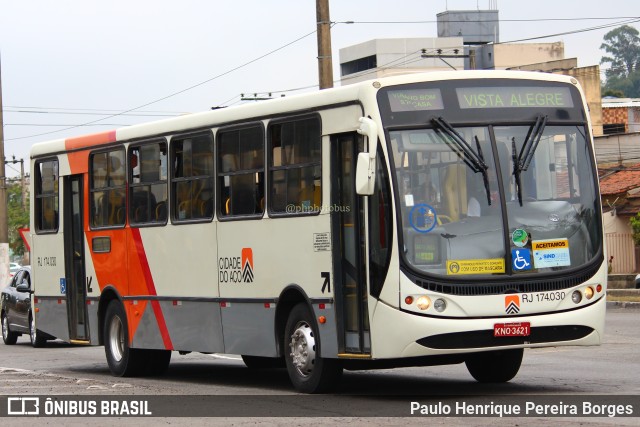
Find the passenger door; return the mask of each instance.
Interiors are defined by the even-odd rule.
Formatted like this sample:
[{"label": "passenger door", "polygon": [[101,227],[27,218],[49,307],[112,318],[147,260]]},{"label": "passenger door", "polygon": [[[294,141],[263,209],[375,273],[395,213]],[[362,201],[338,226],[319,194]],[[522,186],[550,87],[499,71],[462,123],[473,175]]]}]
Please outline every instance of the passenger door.
[{"label": "passenger door", "polygon": [[69,326],[69,337],[71,342],[89,343],[89,332],[86,303],[86,286],[84,240],[85,242],[83,216],[84,195],[83,188],[83,175],[72,175],[65,178],[64,193],[65,249],[65,274],[68,318]]},{"label": "passenger door", "polygon": [[357,195],[355,189],[355,174],[357,154],[363,150],[363,138],[356,133],[335,135],[331,140],[332,178],[331,186],[333,253],[335,292],[338,320],[338,340],[340,353],[359,354],[370,354],[370,343],[367,298],[368,293],[365,260],[364,203],[362,197]]}]

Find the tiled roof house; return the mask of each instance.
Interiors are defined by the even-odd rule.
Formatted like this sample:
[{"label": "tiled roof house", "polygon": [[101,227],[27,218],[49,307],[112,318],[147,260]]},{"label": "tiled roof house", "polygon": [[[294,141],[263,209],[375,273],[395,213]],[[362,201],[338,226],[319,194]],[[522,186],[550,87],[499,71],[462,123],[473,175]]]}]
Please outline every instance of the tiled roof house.
[{"label": "tiled roof house", "polygon": [[627,215],[631,216],[640,211],[640,163],[628,167],[605,173],[600,177],[600,186],[602,201],[603,211],[608,212],[615,209],[617,215]]}]

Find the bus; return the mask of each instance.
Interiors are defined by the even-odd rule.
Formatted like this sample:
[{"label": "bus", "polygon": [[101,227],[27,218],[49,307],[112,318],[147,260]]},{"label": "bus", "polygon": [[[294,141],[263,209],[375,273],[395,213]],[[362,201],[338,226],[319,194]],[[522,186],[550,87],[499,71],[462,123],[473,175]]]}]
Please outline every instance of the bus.
[{"label": "bus", "polygon": [[600,345],[604,327],[607,268],[605,260],[599,186],[588,110],[578,81],[569,76],[511,71],[456,71],[391,76],[347,86],[261,102],[197,113],[90,135],[38,143],[32,147],[31,223],[35,329],[41,340],[54,337],[74,344],[103,345],[111,373],[116,376],[159,374],[167,370],[174,351],[241,355],[248,368],[285,367],[295,389],[307,393],[330,391],[345,370],[463,364],[479,382],[507,382],[519,372],[525,348]]}]

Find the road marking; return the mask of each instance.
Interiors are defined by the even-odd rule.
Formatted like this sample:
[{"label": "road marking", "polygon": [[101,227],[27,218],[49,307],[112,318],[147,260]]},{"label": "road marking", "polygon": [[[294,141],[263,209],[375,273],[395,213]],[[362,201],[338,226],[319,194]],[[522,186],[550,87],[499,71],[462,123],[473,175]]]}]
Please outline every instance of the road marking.
[{"label": "road marking", "polygon": [[123,383],[114,383],[97,379],[77,378],[45,372],[30,370],[4,367],[0,367],[0,379],[3,385],[0,385],[0,394],[44,394],[78,394],[84,391],[102,394],[111,394],[116,390],[126,388],[133,388],[133,384]]}]

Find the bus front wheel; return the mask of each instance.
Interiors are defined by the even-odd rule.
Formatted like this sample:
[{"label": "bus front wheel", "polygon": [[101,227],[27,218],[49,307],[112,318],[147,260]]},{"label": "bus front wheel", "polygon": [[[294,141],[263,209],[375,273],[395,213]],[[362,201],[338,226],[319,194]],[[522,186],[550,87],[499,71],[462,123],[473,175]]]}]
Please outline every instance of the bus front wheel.
[{"label": "bus front wheel", "polygon": [[473,354],[468,357],[465,362],[468,370],[475,380],[482,383],[496,383],[507,382],[516,376],[520,368],[523,356],[523,349],[514,349],[508,350],[491,351]]},{"label": "bus front wheel", "polygon": [[320,342],[317,325],[307,305],[302,302],[294,307],[289,315],[285,330],[284,348],[286,365],[290,379],[296,390],[305,393],[320,393],[328,391],[336,385],[342,373],[342,368],[338,360],[320,357]]},{"label": "bus front wheel", "polygon": [[130,348],[126,315],[122,304],[117,300],[113,300],[108,305],[105,318],[104,328],[105,352],[108,364],[111,371],[114,376],[125,377],[138,375],[142,365],[142,355],[139,350]]}]

